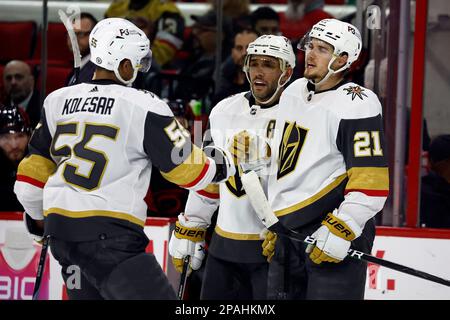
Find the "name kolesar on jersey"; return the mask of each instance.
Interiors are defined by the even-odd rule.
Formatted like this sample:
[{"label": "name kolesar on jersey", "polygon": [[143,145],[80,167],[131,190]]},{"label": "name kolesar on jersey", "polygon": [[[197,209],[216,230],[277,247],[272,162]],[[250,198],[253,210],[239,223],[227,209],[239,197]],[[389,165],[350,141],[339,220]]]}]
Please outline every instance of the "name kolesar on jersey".
[{"label": "name kolesar on jersey", "polygon": [[100,97],[94,96],[96,97],[82,97],[66,99],[62,111],[61,115],[66,115],[79,112],[89,112],[104,115],[111,115],[111,110],[115,103],[115,98]]}]

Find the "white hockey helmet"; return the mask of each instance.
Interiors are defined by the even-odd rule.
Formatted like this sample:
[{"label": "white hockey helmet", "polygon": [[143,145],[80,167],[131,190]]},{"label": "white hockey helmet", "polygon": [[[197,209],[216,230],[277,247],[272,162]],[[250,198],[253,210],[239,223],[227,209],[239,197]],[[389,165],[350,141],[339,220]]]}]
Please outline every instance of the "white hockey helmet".
[{"label": "white hockey helmet", "polygon": [[[117,78],[124,84],[129,85],[135,80],[138,71],[147,72],[151,65],[152,54],[150,48],[150,42],[145,33],[131,22],[121,18],[108,18],[98,22],[90,34],[89,41],[91,56],[90,60],[96,65],[103,68],[114,72]],[[118,70],[120,64],[123,59],[129,59],[134,69],[134,74],[131,80],[123,80]]]},{"label": "white hockey helmet", "polygon": [[278,86],[276,92],[266,101],[260,102],[263,104],[269,103],[276,95],[280,89],[282,87],[290,80],[290,76],[283,84],[281,81],[286,72],[288,67],[293,69],[296,63],[296,59],[291,42],[289,39],[283,36],[271,35],[262,35],[254,41],[250,43],[247,49],[247,53],[244,64],[243,71],[245,72],[248,82],[251,83],[249,74],[250,64],[250,59],[252,55],[263,55],[273,57],[278,59],[280,63],[280,68],[282,72],[278,81]]},{"label": "white hockey helmet", "polygon": [[[323,41],[333,46],[334,49],[333,56],[328,66],[329,72],[325,78],[322,81],[328,78],[331,74],[340,72],[350,67],[352,63],[358,59],[362,48],[362,42],[359,30],[351,24],[334,19],[323,19],[314,25],[308,34],[304,36],[298,45],[298,49],[305,51],[312,38],[315,38]],[[348,59],[346,65],[335,71],[331,69],[331,66],[337,57],[344,53],[348,54]]]},{"label": "white hockey helmet", "polygon": [[248,62],[251,55],[265,55],[273,57],[280,59],[283,64],[279,66],[283,72],[287,66],[294,68],[295,66],[296,59],[295,55],[293,51],[292,45],[289,39],[283,36],[269,35],[262,35],[254,41],[250,43],[247,49],[246,63],[244,65],[244,71],[247,72],[248,70]]}]

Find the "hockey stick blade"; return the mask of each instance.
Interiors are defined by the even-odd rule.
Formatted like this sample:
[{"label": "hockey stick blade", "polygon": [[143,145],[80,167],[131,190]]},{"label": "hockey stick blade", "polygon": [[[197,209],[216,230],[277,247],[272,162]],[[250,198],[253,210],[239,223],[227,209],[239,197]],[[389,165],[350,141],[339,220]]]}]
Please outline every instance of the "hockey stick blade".
[{"label": "hockey stick blade", "polygon": [[[269,230],[281,236],[287,237],[295,241],[303,242],[307,244],[313,244],[317,241],[312,237],[300,234],[282,225],[271,208],[260,184],[257,174],[253,171],[245,172],[241,177],[241,180],[250,202],[261,221]],[[425,272],[421,271],[386,260],[378,258],[356,250],[350,249],[348,252],[348,256],[355,259],[373,263],[385,267],[404,273],[427,280],[447,286],[450,286],[450,281]]]},{"label": "hockey stick blade", "polygon": [[182,272],[180,278],[180,282],[178,292],[178,298],[179,300],[183,300],[185,288],[186,283],[188,275],[188,269],[190,260],[190,256],[186,256],[183,260],[183,267]]},{"label": "hockey stick blade", "polygon": [[45,269],[45,265],[47,254],[49,242],[49,236],[45,236],[43,239],[39,261],[34,287],[32,298],[32,300],[38,300],[39,296],[39,291]]}]

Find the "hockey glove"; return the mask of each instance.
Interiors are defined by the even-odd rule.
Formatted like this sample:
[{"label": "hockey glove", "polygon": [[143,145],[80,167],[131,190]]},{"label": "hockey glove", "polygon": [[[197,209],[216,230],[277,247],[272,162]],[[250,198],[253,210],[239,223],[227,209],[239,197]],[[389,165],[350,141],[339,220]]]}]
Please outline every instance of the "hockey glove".
[{"label": "hockey glove", "polygon": [[207,225],[204,223],[190,221],[182,214],[180,214],[176,223],[175,229],[172,234],[169,244],[169,253],[172,257],[172,262],[178,272],[182,273],[183,265],[183,261],[186,256],[190,256],[190,267],[187,274],[190,274],[191,270],[196,270],[200,268],[205,254],[204,250],[205,242],[205,238]]},{"label": "hockey glove", "polygon": [[245,130],[238,133],[231,138],[228,144],[229,151],[231,152],[235,165],[240,165],[244,171],[252,170],[258,172],[265,168],[269,164],[271,155],[271,147],[265,138],[248,132]]},{"label": "hockey glove", "polygon": [[277,240],[277,234],[276,234],[272,232],[267,229],[264,229],[261,233],[260,237],[264,240],[262,244],[262,248],[263,250],[262,254],[267,257],[267,261],[270,263],[272,260],[273,256],[275,252],[275,244]]},{"label": "hockey glove", "polygon": [[306,253],[310,253],[310,258],[314,263],[319,264],[323,262],[328,262],[339,263],[346,257],[351,244],[351,241],[360,236],[362,231],[360,226],[349,216],[345,214],[336,215],[337,209],[333,213],[329,213],[323,221],[321,227],[311,235],[316,241],[314,245],[309,244],[306,249]]},{"label": "hockey glove", "polygon": [[216,184],[227,181],[230,177],[235,175],[236,171],[233,161],[233,157],[231,153],[227,150],[213,145],[209,145],[211,146],[206,146],[202,149],[205,153],[210,154],[214,151],[216,155],[220,154],[221,156],[214,158],[217,159],[216,164],[216,170],[217,168],[216,174],[212,182]]},{"label": "hockey glove", "polygon": [[44,225],[44,220],[34,220],[31,216],[26,213],[28,212],[24,212],[23,216],[23,220],[27,230],[30,234],[32,236],[33,240],[40,244],[42,244],[44,235],[44,228],[43,223]]}]

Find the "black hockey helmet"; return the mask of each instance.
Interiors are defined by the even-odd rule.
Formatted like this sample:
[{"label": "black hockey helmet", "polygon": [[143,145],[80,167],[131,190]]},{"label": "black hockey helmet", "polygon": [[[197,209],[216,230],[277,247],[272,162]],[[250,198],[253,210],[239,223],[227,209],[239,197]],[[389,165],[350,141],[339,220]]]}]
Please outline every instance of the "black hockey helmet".
[{"label": "black hockey helmet", "polygon": [[22,132],[29,133],[31,132],[31,127],[30,127],[28,119],[22,114],[17,106],[4,105],[0,103],[0,134],[11,133],[18,133]]}]

